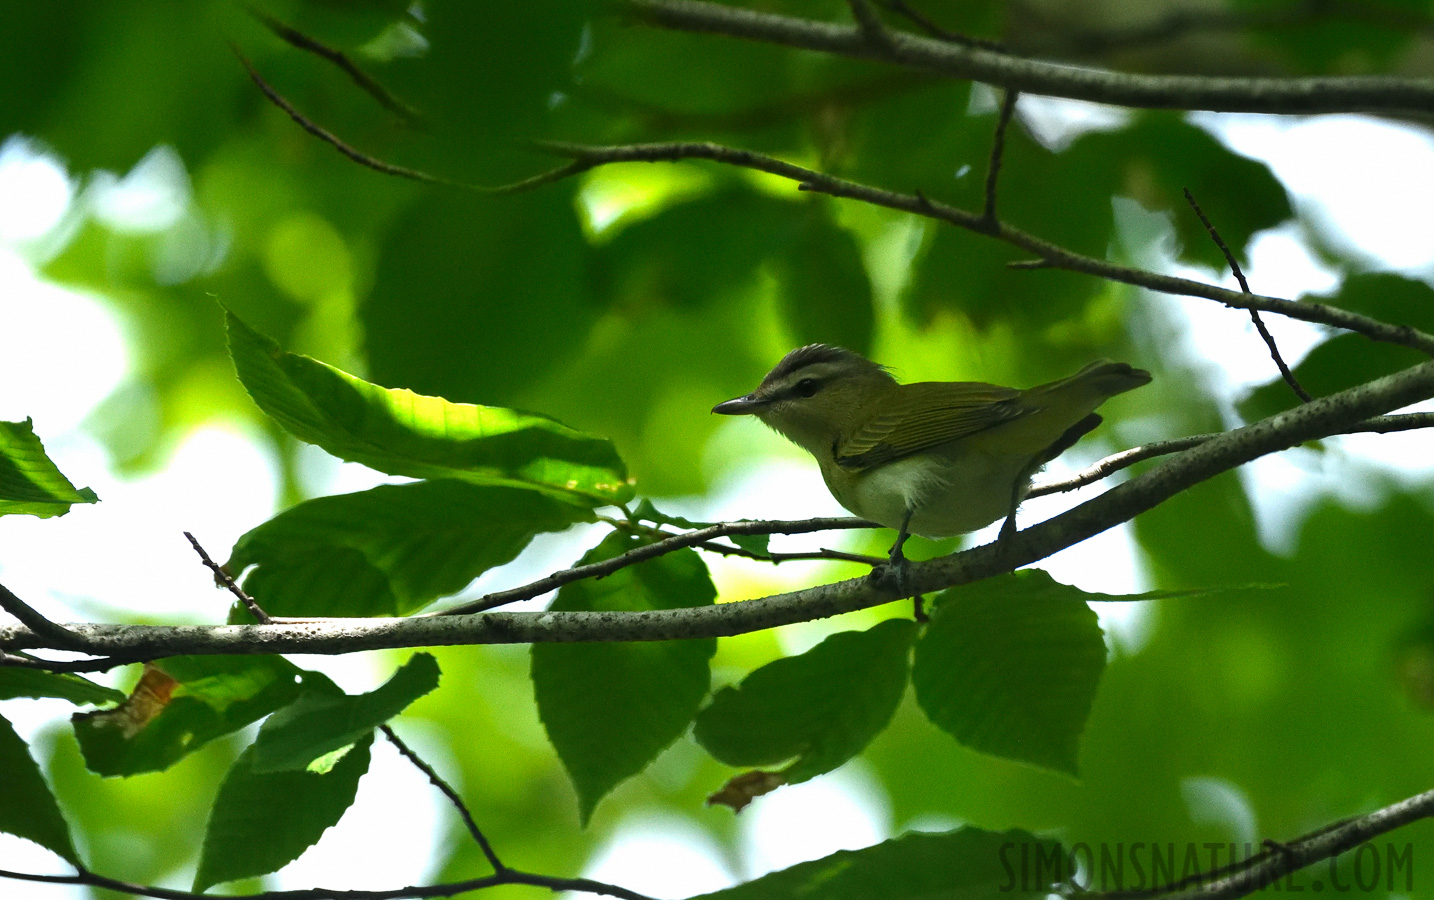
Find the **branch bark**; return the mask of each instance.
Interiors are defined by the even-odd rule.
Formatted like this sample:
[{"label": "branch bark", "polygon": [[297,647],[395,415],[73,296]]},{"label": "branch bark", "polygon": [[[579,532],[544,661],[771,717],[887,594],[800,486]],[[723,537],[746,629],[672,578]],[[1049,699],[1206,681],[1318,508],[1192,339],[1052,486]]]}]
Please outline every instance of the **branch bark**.
[{"label": "branch bark", "polygon": [[944,41],[888,29],[882,42],[873,41],[858,27],[780,15],[696,0],[625,0],[624,7],[641,21],[669,29],[714,34],[887,63],[1024,92],[1136,108],[1296,114],[1351,112],[1377,112],[1391,114],[1426,114],[1434,111],[1434,80],[1382,76],[1289,78],[1130,74],[1025,58],[986,47]]},{"label": "branch bark", "polygon": [[[377,620],[345,620],[260,626],[213,626],[67,625],[93,652],[143,659],[188,654],[306,653],[337,654],[384,648],[499,643],[642,641],[728,636],[851,612],[904,598],[885,579],[859,578],[758,599],[706,607],[656,611],[610,612],[493,612],[462,616]],[[911,593],[929,593],[987,578],[1036,561],[1130,519],[1194,485],[1261,456],[1345,430],[1372,417],[1434,396],[1434,365],[1431,361],[1314,401],[1297,408],[1217,436],[1166,461],[1139,476],[1063,514],[1013,535],[1010,539],[911,566],[905,580]],[[26,627],[0,628],[0,651],[54,646]]]}]

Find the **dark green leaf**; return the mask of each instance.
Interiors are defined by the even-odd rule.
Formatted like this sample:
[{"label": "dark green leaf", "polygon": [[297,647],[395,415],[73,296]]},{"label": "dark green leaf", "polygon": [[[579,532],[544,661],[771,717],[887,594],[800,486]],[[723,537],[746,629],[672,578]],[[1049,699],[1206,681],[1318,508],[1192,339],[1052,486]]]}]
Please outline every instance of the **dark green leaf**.
[{"label": "dark green leaf", "polygon": [[1106,662],[1106,650],[1097,618],[1079,589],[1058,583],[1040,570],[1027,570],[945,591],[937,598],[929,626],[916,645],[912,676],[918,702],[932,722],[972,749],[1076,775],[1079,742]]},{"label": "dark green leaf", "polygon": [[76,675],[4,666],[0,671],[0,700],[22,697],[33,698],[61,698],[77,704],[119,703],[126,697],[122,692],[102,686]]},{"label": "dark green leaf", "polygon": [[[709,660],[715,651],[715,639],[631,643],[537,644],[532,648],[532,675],[541,720],[578,792],[581,818],[586,824],[599,800],[623,780],[640,771],[685,731],[710,687]],[[701,558],[693,550],[681,550],[619,571],[600,580],[575,581],[561,589],[551,608],[564,611],[655,610],[712,605],[716,593]],[[582,559],[582,564],[612,558],[646,542],[615,532]]]},{"label": "dark green leaf", "polygon": [[256,748],[252,745],[234,762],[216,797],[206,832],[193,890],[202,891],[217,883],[273,872],[294,860],[336,823],[354,800],[359,780],[369,767],[371,734],[358,739],[332,766],[319,771],[260,772],[255,766]]},{"label": "dark green leaf", "polygon": [[696,718],[694,736],[718,760],[733,766],[770,766],[794,758],[783,774],[787,783],[800,782],[835,769],[860,751],[888,724],[906,688],[910,646],[917,632],[914,622],[893,618],[863,632],[852,631],[835,634],[801,655],[779,659],[752,672],[739,686],[722,688]]},{"label": "dark green leaf", "polygon": [[66,514],[73,503],[96,503],[99,499],[90,488],[76,489],[47,456],[39,439],[34,433],[31,418],[21,422],[0,421],[0,515],[23,514],[44,518]]},{"label": "dark green leaf", "polygon": [[426,478],[453,478],[477,483],[534,489],[586,505],[602,505],[627,500],[633,492],[622,463],[610,442],[577,432],[547,417],[508,409],[455,403],[405,390],[381,388],[305,356],[290,353],[228,313],[230,349],[240,380],[258,405],[293,435],[338,456],[392,474]]},{"label": "dark green leaf", "polygon": [[287,704],[316,681],[327,684],[329,680],[315,673],[307,673],[278,656],[196,656],[169,658],[149,667],[129,699],[115,709],[73,715],[74,730],[88,769],[104,776],[125,776],[163,770],[215,738],[237,730]]},{"label": "dark green leaf", "polygon": [[435,659],[428,653],[417,653],[383,685],[373,691],[359,695],[333,694],[326,692],[306,692],[293,703],[273,714],[262,726],[252,749],[251,770],[257,773],[303,770],[324,755],[353,743],[399,713],[416,699],[437,687],[440,673]]},{"label": "dark green leaf", "polygon": [[798,344],[830,343],[864,353],[869,352],[875,315],[871,285],[861,255],[861,249],[852,235],[831,220],[826,203],[810,202],[794,224],[787,244],[776,247],[779,274],[783,285],[784,307],[789,327]]},{"label": "dark green leaf", "polygon": [[537,533],[563,530],[573,523],[592,519],[588,510],[538,492],[442,479],[401,485],[385,485],[357,493],[316,498],[293,507],[240,537],[226,566],[235,574],[257,565],[245,578],[244,587],[271,616],[388,616],[408,614],[442,596],[460,591],[482,572],[513,560]]},{"label": "dark green leaf", "polygon": [[69,828],[38,766],[28,753],[26,746],[8,721],[0,716],[0,776],[3,780],[3,787],[0,791],[0,831],[27,839],[78,865],[79,859],[71,840]]},{"label": "dark green leaf", "polygon": [[1065,875],[1063,851],[1057,842],[1038,838],[1023,831],[990,832],[972,827],[941,833],[910,833],[861,850],[838,852],[818,860],[802,863],[734,887],[702,896],[708,900],[933,900],[940,897],[955,900],[991,900],[1045,897],[1050,891],[1053,873]]}]

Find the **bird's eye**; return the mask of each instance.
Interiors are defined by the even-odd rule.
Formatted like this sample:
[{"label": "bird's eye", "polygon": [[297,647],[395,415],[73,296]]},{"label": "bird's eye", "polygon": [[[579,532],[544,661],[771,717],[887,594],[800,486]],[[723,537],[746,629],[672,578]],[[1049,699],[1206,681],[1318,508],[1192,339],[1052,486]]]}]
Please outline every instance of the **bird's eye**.
[{"label": "bird's eye", "polygon": [[820,383],[816,379],[810,378],[803,378],[795,385],[794,392],[799,396],[805,398],[809,398],[815,395],[818,391],[820,387]]}]

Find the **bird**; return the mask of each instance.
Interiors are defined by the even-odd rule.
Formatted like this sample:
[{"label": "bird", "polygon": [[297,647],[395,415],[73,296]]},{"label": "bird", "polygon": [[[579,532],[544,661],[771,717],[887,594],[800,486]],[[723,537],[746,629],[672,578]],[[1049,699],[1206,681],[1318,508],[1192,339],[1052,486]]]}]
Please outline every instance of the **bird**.
[{"label": "bird", "polygon": [[980,382],[941,382],[899,383],[887,368],[851,350],[826,344],[811,344],[789,351],[752,392],[715,405],[713,414],[753,416],[814,456],[830,493],[848,512],[899,531],[889,562],[904,565],[902,547],[911,533],[937,539],[974,531],[1005,517],[1001,539],[1015,533],[1015,511],[1028,489],[1033,475],[1103,421],[1094,411],[1108,398],[1150,383],[1151,373],[1124,363],[1099,360],[1062,379],[1023,390]]}]

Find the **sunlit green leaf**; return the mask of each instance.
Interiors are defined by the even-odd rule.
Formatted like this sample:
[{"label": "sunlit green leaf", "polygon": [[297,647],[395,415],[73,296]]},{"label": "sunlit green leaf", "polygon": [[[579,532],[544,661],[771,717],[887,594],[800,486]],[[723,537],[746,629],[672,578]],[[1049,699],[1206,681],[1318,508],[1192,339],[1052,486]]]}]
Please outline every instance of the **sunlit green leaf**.
[{"label": "sunlit green leaf", "polygon": [[622,463],[609,441],[579,433],[549,418],[508,409],[456,403],[403,390],[382,388],[305,356],[288,353],[229,313],[230,350],[241,381],[261,408],[295,436],[338,456],[391,474],[433,478],[453,478],[481,484],[507,485],[537,490],[589,506],[625,501],[633,492]]},{"label": "sunlit green leaf", "polygon": [[66,514],[73,503],[95,503],[99,499],[90,488],[76,489],[47,456],[39,439],[34,433],[31,418],[21,422],[0,421],[0,515],[23,514],[45,518]]},{"label": "sunlit green leaf", "polygon": [[0,792],[0,831],[30,840],[77,865],[79,860],[70,836],[69,827],[38,767],[28,752],[25,744],[8,721],[0,716],[0,771],[3,775],[3,788]]},{"label": "sunlit green leaf", "polygon": [[127,700],[115,709],[73,715],[74,731],[89,770],[102,775],[116,776],[163,770],[215,738],[233,732],[287,704],[316,679],[328,683],[325,677],[304,671],[277,656],[195,656],[170,658],[146,668],[145,675]]},{"label": "sunlit green leaf", "polygon": [[748,675],[739,685],[720,689],[695,720],[694,737],[719,760],[733,766],[770,766],[793,759],[783,772],[786,783],[797,783],[834,769],[859,752],[888,724],[906,688],[910,645],[917,633],[914,622],[894,618],[863,632],[851,631],[834,634],[806,653],[773,661]]},{"label": "sunlit green leaf", "polygon": [[1055,875],[1066,872],[1060,844],[1021,831],[991,832],[969,827],[954,831],[935,833],[911,833],[859,850],[848,850],[772,873],[735,887],[701,896],[707,900],[929,900],[952,897],[962,900],[991,900],[1048,896]]},{"label": "sunlit green leaf", "polygon": [[256,748],[251,746],[236,760],[220,788],[204,838],[194,889],[199,892],[221,882],[272,872],[294,860],[340,818],[354,800],[359,780],[368,769],[372,735],[362,737],[325,773],[306,771],[260,772],[255,768]]},{"label": "sunlit green leaf", "polygon": [[1028,570],[952,589],[938,596],[928,627],[916,645],[912,676],[918,702],[934,723],[973,749],[1075,775],[1080,735],[1085,725],[1106,660],[1106,649],[1096,617],[1079,589],[1057,583],[1040,570]]},{"label": "sunlit green leaf", "polygon": [[358,695],[336,694],[314,691],[304,693],[296,701],[273,714],[263,725],[254,743],[250,767],[256,773],[303,770],[320,757],[352,744],[398,714],[417,698],[435,689],[439,679],[439,669],[433,656],[418,652],[383,685],[373,691]]},{"label": "sunlit green leaf", "polygon": [[[709,661],[717,646],[714,639],[631,643],[535,644],[532,649],[532,676],[541,720],[578,793],[581,819],[586,823],[599,801],[620,782],[637,773],[686,730],[710,686]],[[564,611],[655,610],[712,605],[716,593],[701,558],[693,550],[681,550],[619,571],[600,580],[575,581],[561,589],[551,608]],[[613,557],[643,544],[643,540],[616,532],[581,560],[589,563]]]},{"label": "sunlit green leaf", "polygon": [[297,505],[241,536],[226,567],[236,574],[256,565],[244,580],[244,587],[271,616],[387,616],[407,614],[442,596],[458,592],[481,573],[514,559],[537,533],[561,530],[592,517],[588,510],[539,492],[444,479],[400,485],[385,485],[357,493],[316,498]]}]

